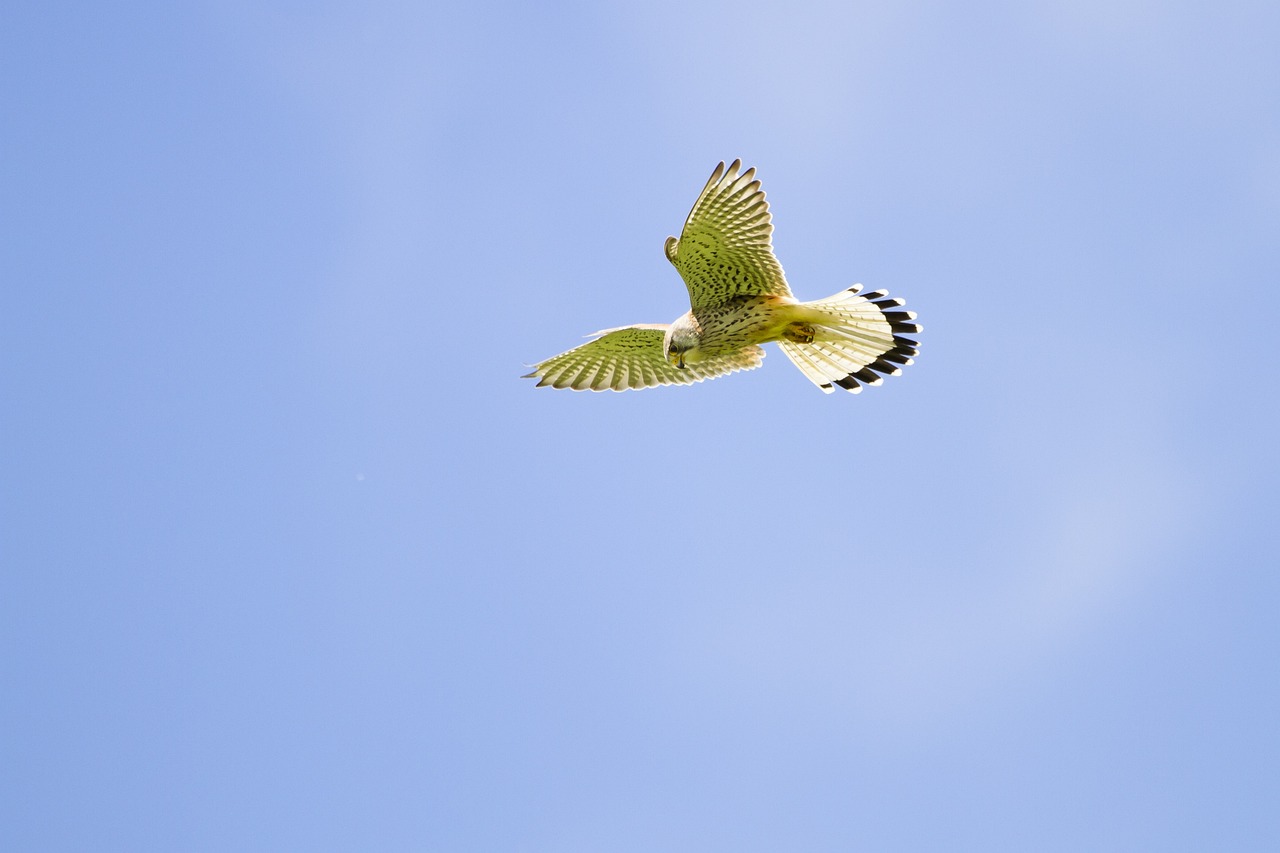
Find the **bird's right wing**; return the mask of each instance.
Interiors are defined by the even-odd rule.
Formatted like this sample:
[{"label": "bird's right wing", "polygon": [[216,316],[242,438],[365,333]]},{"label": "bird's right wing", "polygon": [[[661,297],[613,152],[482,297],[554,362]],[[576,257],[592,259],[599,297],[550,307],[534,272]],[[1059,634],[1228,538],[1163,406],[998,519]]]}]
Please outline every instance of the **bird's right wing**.
[{"label": "bird's right wing", "polygon": [[792,295],[782,269],[772,249],[771,238],[773,227],[768,203],[752,168],[740,173],[741,161],[735,160],[726,170],[723,162],[718,164],[687,217],[680,238],[669,237],[665,246],[666,255],[685,281],[693,310],[721,305],[736,297],[772,295],[785,297]]},{"label": "bird's right wing", "polygon": [[662,346],[667,324],[643,324],[602,331],[591,341],[537,364],[534,370],[522,378],[538,378],[537,386],[599,391],[608,390],[620,391],[672,384],[688,384],[760,366],[764,353],[759,346],[749,346],[730,354],[688,365],[685,369],[676,368],[666,360]]}]

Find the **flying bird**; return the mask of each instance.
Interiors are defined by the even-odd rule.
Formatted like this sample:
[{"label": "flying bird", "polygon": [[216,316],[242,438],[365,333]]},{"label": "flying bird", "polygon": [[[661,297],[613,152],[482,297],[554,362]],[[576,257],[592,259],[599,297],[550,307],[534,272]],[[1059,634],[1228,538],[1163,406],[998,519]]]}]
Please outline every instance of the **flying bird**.
[{"label": "flying bird", "polygon": [[880,385],[884,375],[898,375],[917,353],[919,343],[903,336],[921,332],[913,312],[897,310],[905,303],[882,290],[864,293],[858,284],[827,298],[803,303],[794,297],[770,245],[773,228],[769,206],[753,167],[742,173],[740,159],[727,167],[719,162],[687,217],[680,238],[667,237],[664,252],[686,283],[692,308],[670,324],[640,324],[599,331],[586,343],[537,364],[525,378],[538,378],[537,386],[597,391],[638,389],[660,385],[689,384],[760,366],[764,355],[761,343],[776,342],[797,368],[826,394],[836,386],[857,394],[864,385]]}]

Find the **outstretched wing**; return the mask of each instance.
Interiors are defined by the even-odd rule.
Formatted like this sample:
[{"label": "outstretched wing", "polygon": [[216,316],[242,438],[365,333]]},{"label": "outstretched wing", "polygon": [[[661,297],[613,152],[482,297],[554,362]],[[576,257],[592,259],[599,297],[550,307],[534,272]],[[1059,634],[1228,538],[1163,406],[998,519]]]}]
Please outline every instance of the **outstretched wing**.
[{"label": "outstretched wing", "polygon": [[525,378],[538,378],[538,386],[598,391],[609,390],[619,391],[671,384],[690,384],[736,371],[759,367],[765,352],[758,346],[749,346],[727,355],[689,365],[684,369],[675,368],[666,360],[662,345],[667,324],[643,324],[602,331],[594,340],[540,363]]},{"label": "outstretched wing", "polygon": [[735,160],[726,170],[723,162],[718,164],[690,212],[679,239],[668,237],[665,246],[666,255],[685,281],[693,310],[720,305],[734,297],[767,295],[790,296],[790,290],[771,246],[772,223],[768,203],[752,168],[740,174],[741,160]]}]

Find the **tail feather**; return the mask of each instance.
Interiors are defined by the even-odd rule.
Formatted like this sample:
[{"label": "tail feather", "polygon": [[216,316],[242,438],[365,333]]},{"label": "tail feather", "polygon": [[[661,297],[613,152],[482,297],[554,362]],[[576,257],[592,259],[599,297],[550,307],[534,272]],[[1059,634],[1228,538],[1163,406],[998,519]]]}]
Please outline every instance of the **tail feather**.
[{"label": "tail feather", "polygon": [[913,322],[916,316],[913,312],[896,310],[905,303],[901,299],[888,297],[886,291],[875,291],[860,296],[861,285],[856,285],[831,297],[801,304],[803,319],[815,329],[812,342],[802,343],[785,340],[780,342],[781,349],[803,374],[827,394],[837,386],[854,393],[860,392],[862,385],[880,385],[884,375],[899,375],[902,366],[911,364],[918,351],[918,343],[901,335],[919,333],[922,327]]},{"label": "tail feather", "polygon": [[810,346],[784,341],[780,341],[780,348],[800,371],[826,394],[833,393],[833,381],[827,369],[814,358],[816,354]]}]

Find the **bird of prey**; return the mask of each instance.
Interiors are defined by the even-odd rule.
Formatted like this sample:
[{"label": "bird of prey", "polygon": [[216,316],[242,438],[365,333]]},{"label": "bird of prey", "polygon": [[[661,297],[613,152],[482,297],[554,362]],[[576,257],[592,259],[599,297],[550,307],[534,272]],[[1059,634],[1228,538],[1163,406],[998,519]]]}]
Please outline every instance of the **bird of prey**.
[{"label": "bird of prey", "polygon": [[537,364],[525,378],[538,378],[538,387],[620,391],[672,384],[688,384],[760,366],[764,353],[761,344],[775,341],[798,369],[826,394],[836,386],[857,394],[864,385],[880,385],[883,375],[898,375],[917,353],[918,343],[903,335],[920,333],[914,313],[897,310],[904,302],[879,291],[864,293],[858,284],[825,299],[801,303],[793,295],[771,247],[772,224],[769,207],[753,167],[742,173],[740,159],[728,166],[719,162],[690,211],[679,238],[667,237],[664,252],[686,283],[692,308],[670,324],[639,324],[600,331],[589,342]]}]

